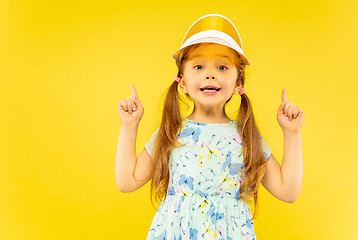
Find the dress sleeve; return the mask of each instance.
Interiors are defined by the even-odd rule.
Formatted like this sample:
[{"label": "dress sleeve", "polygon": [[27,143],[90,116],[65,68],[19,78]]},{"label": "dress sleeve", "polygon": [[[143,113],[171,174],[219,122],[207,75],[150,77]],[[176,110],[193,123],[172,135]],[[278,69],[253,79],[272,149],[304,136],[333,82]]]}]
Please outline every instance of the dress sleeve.
[{"label": "dress sleeve", "polygon": [[156,137],[159,131],[159,126],[155,132],[154,132],[152,136],[146,144],[145,142],[145,147],[150,156],[152,155],[152,151]]},{"label": "dress sleeve", "polygon": [[260,136],[263,150],[264,154],[266,160],[268,160],[268,159],[270,156],[272,152],[271,149],[265,140],[262,136],[262,135]]}]

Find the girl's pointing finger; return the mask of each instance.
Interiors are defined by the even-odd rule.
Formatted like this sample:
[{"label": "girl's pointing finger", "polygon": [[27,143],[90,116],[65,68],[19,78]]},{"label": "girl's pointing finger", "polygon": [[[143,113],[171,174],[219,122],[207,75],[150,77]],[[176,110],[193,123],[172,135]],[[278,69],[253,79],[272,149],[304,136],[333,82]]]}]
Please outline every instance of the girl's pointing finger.
[{"label": "girl's pointing finger", "polygon": [[132,95],[134,98],[138,98],[137,95],[137,93],[135,89],[134,85],[131,84],[130,86],[131,88]]},{"label": "girl's pointing finger", "polygon": [[286,89],[283,89],[282,94],[282,102],[284,102],[288,101],[287,97],[287,93]]}]

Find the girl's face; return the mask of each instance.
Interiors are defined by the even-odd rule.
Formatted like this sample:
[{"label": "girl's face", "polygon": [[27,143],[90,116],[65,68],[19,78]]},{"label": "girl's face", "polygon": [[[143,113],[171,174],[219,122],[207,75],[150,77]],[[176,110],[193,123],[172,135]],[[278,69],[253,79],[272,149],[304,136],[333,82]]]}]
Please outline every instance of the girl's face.
[{"label": "girl's face", "polygon": [[[206,111],[218,111],[222,110],[226,102],[233,94],[237,94],[241,87],[236,85],[236,82],[238,74],[235,66],[233,60],[236,56],[229,47],[219,44],[205,44],[194,50],[184,65],[182,80],[180,84],[181,89],[194,100],[196,107],[201,108]],[[213,94],[207,94],[200,89],[207,86],[213,86],[221,89]]]}]

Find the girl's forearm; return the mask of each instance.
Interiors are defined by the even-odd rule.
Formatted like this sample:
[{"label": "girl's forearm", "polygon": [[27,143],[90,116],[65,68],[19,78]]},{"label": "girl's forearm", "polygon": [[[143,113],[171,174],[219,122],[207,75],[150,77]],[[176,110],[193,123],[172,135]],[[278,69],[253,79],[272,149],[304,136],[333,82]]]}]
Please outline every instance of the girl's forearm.
[{"label": "girl's forearm", "polygon": [[281,172],[283,181],[283,185],[286,192],[292,199],[294,202],[298,197],[300,193],[302,184],[303,174],[303,165],[302,150],[302,146],[301,131],[297,132],[284,132],[284,148],[283,159],[281,165]]},{"label": "girl's forearm", "polygon": [[119,137],[118,141],[116,157],[115,166],[115,173],[116,183],[119,189],[125,191],[132,182],[132,178],[136,163],[136,142],[138,127],[138,125],[122,125],[120,129]]}]

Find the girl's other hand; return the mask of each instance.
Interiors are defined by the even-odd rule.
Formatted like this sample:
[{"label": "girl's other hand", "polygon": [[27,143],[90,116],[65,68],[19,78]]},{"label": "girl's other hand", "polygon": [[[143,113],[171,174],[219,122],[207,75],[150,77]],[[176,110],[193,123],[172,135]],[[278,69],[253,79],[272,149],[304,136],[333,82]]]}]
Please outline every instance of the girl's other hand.
[{"label": "girl's other hand", "polygon": [[300,132],[301,129],[303,124],[304,118],[304,111],[299,107],[294,105],[292,102],[288,101],[286,89],[283,89],[282,94],[282,102],[278,110],[277,115],[277,119],[281,128],[282,128],[283,132],[290,132],[295,133]]},{"label": "girl's other hand", "polygon": [[129,98],[120,100],[119,104],[118,105],[118,111],[119,115],[122,125],[132,125],[139,124],[140,119],[141,119],[144,112],[144,109],[142,105],[137,96],[137,93],[135,89],[134,85],[131,84],[130,86],[132,94]]}]

